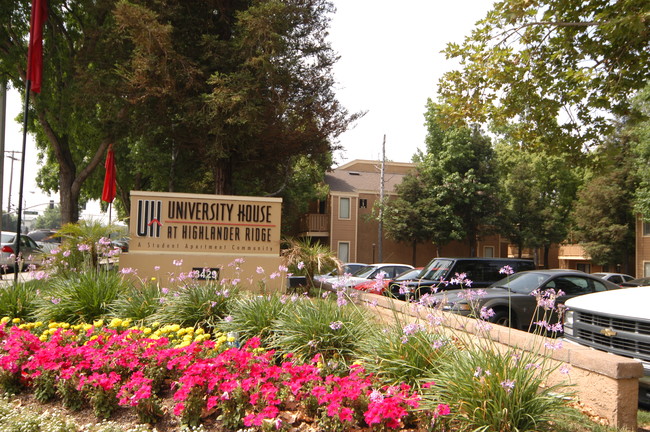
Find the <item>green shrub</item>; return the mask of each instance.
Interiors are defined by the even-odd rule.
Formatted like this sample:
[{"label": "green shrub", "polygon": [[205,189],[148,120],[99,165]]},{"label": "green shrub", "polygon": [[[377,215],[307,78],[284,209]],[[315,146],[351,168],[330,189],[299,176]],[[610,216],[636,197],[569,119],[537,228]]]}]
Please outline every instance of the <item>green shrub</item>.
[{"label": "green shrub", "polygon": [[394,385],[404,382],[412,386],[419,387],[423,376],[439,369],[448,361],[449,351],[454,348],[450,341],[436,332],[430,331],[422,324],[401,322],[396,315],[394,323],[374,327],[372,332],[364,342],[364,352],[361,357],[364,368],[378,376],[385,384]]},{"label": "green shrub", "polygon": [[36,318],[46,322],[50,321],[74,323],[88,322],[108,316],[112,304],[121,292],[126,290],[129,282],[124,280],[119,273],[102,271],[103,272],[82,272],[72,274],[65,278],[57,278],[51,279],[49,289],[42,291],[36,310]]},{"label": "green shrub", "polygon": [[217,283],[207,282],[191,284],[176,290],[171,290],[161,297],[161,305],[157,312],[150,316],[150,321],[165,324],[177,324],[183,327],[201,327],[208,331],[214,331],[222,319],[229,314],[229,306],[239,295],[238,289],[231,287],[226,288]]},{"label": "green shrub", "polygon": [[455,423],[455,430],[490,431],[555,431],[555,422],[559,419],[566,419],[576,413],[567,406],[567,387],[561,384],[548,387],[544,382],[554,369],[548,362],[541,361],[532,353],[511,348],[500,351],[496,345],[489,343],[485,346],[473,342],[462,349],[450,350],[446,361],[441,369],[428,375],[436,383],[431,389],[434,401],[448,404],[451,408],[451,421]]},{"label": "green shrub", "polygon": [[326,299],[311,299],[303,297],[294,303],[293,307],[285,309],[280,314],[276,322],[277,333],[273,339],[273,347],[280,353],[287,354],[291,353],[303,361],[309,361],[317,354],[322,354],[324,363],[340,363],[347,365],[354,361],[360,352],[361,341],[368,336],[371,316],[367,310],[350,303],[339,306],[337,302]]},{"label": "green shrub", "polygon": [[160,307],[162,294],[158,285],[151,282],[144,282],[146,283],[135,285],[129,285],[126,289],[119,293],[118,297],[112,304],[110,308],[111,315],[118,318],[126,319],[130,319],[134,321],[145,321],[155,313]]},{"label": "green shrub", "polygon": [[241,340],[245,340],[255,337],[259,337],[263,346],[270,346],[272,337],[275,332],[275,320],[285,311],[292,306],[293,302],[288,301],[287,297],[275,294],[264,296],[250,296],[242,297],[233,302],[230,307],[230,313],[228,320],[224,320],[220,325],[221,330],[225,332],[235,332]]},{"label": "green shrub", "polygon": [[34,315],[36,308],[37,293],[44,287],[44,281],[32,280],[34,281],[13,283],[0,286],[0,317],[20,318],[26,320]]}]

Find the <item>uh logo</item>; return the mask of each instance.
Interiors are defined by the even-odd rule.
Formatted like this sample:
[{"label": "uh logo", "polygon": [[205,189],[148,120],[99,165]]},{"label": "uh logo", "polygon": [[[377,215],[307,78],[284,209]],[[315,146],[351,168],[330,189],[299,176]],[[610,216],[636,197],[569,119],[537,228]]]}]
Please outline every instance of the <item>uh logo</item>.
[{"label": "uh logo", "polygon": [[160,221],[162,214],[162,201],[158,200],[138,200],[137,211],[136,232],[138,237],[153,237],[157,238],[160,237],[162,223]]}]

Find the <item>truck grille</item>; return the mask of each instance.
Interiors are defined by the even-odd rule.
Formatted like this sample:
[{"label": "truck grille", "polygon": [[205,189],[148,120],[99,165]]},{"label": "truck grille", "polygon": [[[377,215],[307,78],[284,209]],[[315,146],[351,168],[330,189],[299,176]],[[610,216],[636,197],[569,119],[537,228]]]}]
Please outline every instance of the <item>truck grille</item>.
[{"label": "truck grille", "polygon": [[569,339],[573,339],[582,344],[617,354],[641,359],[650,362],[650,322],[632,320],[613,316],[599,315],[587,312],[575,311],[574,320],[574,336],[564,335]]},{"label": "truck grille", "polygon": [[627,319],[606,316],[583,312],[578,312],[578,320],[583,323],[609,328],[618,331],[631,332],[648,335],[650,338],[650,323],[646,322],[640,322]]}]

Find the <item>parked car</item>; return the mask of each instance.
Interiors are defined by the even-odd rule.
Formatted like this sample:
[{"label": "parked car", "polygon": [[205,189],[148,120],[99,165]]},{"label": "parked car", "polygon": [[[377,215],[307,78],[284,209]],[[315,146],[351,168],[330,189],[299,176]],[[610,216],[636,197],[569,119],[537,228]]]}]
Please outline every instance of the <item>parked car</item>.
[{"label": "parked car", "polygon": [[533,270],[537,267],[532,260],[524,259],[498,258],[435,258],[410,282],[404,281],[399,284],[395,283],[390,284],[387,293],[399,299],[405,300],[407,295],[413,298],[418,298],[422,295],[446,289],[453,289],[457,287],[448,283],[457,274],[465,274],[472,283],[472,287],[482,288],[490,285],[503,277],[501,271],[505,266],[509,266],[513,272]]},{"label": "parked car", "polygon": [[634,279],[634,277],[626,274],[618,273],[596,272],[598,273],[591,273],[596,276],[597,276],[614,283],[621,285],[625,282],[628,282]]},{"label": "parked car", "polygon": [[34,240],[43,251],[43,252],[48,253],[54,249],[58,248],[62,242],[62,238],[56,235],[57,231],[49,229],[39,229],[29,232],[27,235]]},{"label": "parked car", "polygon": [[121,238],[117,239],[113,239],[110,244],[114,247],[118,248],[123,252],[128,252],[129,250],[129,239],[127,238]]},{"label": "parked car", "polygon": [[640,380],[639,401],[643,406],[650,406],[650,348],[650,310],[648,306],[650,302],[650,289],[646,287],[631,287],[626,289],[590,294],[571,299],[566,302],[567,310],[564,316],[564,338],[575,343],[611,353],[637,359],[643,363],[645,376]]},{"label": "parked car", "polygon": [[389,278],[391,279],[405,271],[413,268],[413,266],[405,264],[387,263],[380,263],[378,264],[373,264],[363,267],[351,275],[345,275],[337,276],[326,279],[322,282],[324,288],[332,290],[343,288],[350,288],[362,282],[376,279],[382,272],[385,278]]},{"label": "parked car", "polygon": [[382,294],[387,290],[390,283],[400,283],[403,281],[410,281],[416,279],[424,267],[419,267],[417,268],[409,269],[398,275],[394,279],[388,278],[383,278],[380,284],[377,279],[363,282],[352,287],[355,288],[354,289],[374,294]]},{"label": "parked car", "polygon": [[490,322],[523,330],[527,330],[533,322],[544,320],[550,324],[557,324],[559,320],[556,311],[547,311],[542,308],[538,307],[538,296],[548,299],[554,297],[556,293],[561,294],[554,298],[555,307],[574,297],[596,292],[620,289],[618,285],[598,277],[578,271],[566,270],[536,270],[517,273],[500,280],[484,290],[485,294],[472,296],[472,300],[468,299],[467,290],[454,290],[441,292],[432,296],[436,302],[442,304],[443,310],[467,316],[474,316],[479,314],[482,308],[491,309],[495,313],[488,318]]},{"label": "parked car", "polygon": [[[354,273],[360,269],[368,265],[369,264],[363,263],[344,263],[342,266],[342,271],[341,275],[350,274],[350,275]],[[329,272],[324,274],[314,276],[314,280],[319,281],[323,281],[326,279],[334,277],[339,275],[337,267]]]},{"label": "parked car", "polygon": [[621,286],[626,287],[650,286],[650,277],[642,277],[644,278],[639,278],[628,281],[622,283]]},{"label": "parked car", "polygon": [[[0,273],[13,272],[16,266],[15,259],[15,255],[17,248],[17,232],[2,231],[0,235]],[[26,269],[29,264],[39,265],[42,259],[43,251],[33,239],[27,235],[21,233],[20,240],[21,240],[19,252],[23,258],[19,261],[22,270]]]},{"label": "parked car", "polygon": [[30,232],[27,235],[37,243],[41,242],[46,243],[61,243],[61,237],[56,236],[57,232],[56,230],[46,229],[38,229]]}]

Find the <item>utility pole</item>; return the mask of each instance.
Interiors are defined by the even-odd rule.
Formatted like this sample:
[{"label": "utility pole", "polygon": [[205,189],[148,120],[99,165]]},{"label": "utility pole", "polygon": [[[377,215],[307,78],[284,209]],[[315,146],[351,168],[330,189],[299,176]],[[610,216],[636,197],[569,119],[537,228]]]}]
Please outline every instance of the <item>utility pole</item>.
[{"label": "utility pole", "polygon": [[7,87],[7,80],[4,74],[0,78],[0,151],[0,155],[2,158],[0,161],[0,230],[4,229],[2,221],[2,211],[3,194],[4,164],[5,141],[6,129],[6,115]]},{"label": "utility pole", "polygon": [[5,151],[5,153],[10,153],[11,155],[12,156],[7,156],[12,160],[11,164],[10,173],[9,192],[8,197],[7,214],[11,214],[11,197],[12,187],[13,173],[14,161],[20,160],[15,157],[16,153],[20,154],[22,152],[16,151]]},{"label": "utility pole", "polygon": [[385,151],[386,137],[385,133],[383,137],[382,150],[382,158],[380,168],[380,184],[379,190],[380,194],[379,201],[379,213],[378,217],[379,221],[378,228],[378,262],[383,262],[383,221],[384,199],[385,171]]}]

